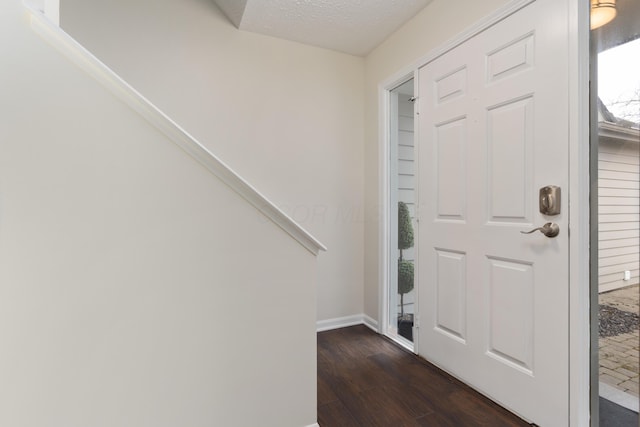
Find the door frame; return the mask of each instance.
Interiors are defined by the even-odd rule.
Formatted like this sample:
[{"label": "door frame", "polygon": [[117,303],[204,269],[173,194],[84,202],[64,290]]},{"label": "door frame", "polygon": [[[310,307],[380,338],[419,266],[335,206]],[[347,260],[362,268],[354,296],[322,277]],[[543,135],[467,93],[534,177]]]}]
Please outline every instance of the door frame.
[{"label": "door frame", "polygon": [[[391,243],[398,232],[390,228],[392,216],[392,179],[391,175],[393,170],[390,160],[392,147],[392,142],[390,138],[392,115],[391,97],[393,89],[414,78],[414,94],[417,89],[417,67],[415,69],[401,73],[379,85],[379,130],[381,137],[379,143],[380,196],[381,206],[379,236],[380,244],[379,265],[379,295],[378,332],[395,340],[398,344],[415,353],[418,346],[417,337],[414,333],[413,348],[409,347],[403,342],[395,339],[396,337],[390,334],[389,325],[389,290],[391,279],[390,275],[394,272],[390,267],[392,248]],[[413,288],[416,295],[414,314],[414,326],[419,324],[419,309],[417,299],[418,288]],[[414,279],[417,284],[419,273],[416,269]],[[419,132],[415,130],[414,142]]]},{"label": "door frame", "polygon": [[[567,7],[569,19],[567,23],[569,43],[569,136],[569,305],[568,309],[569,335],[569,427],[597,426],[597,418],[591,420],[592,400],[590,301],[592,292],[590,280],[590,153],[588,148],[590,137],[589,87],[590,77],[590,35],[589,22],[590,2],[578,0],[562,0],[556,7]],[[389,152],[390,91],[413,76],[415,88],[419,88],[418,69],[536,0],[512,0],[449,41],[443,44],[381,82],[378,87],[379,124],[379,198],[381,205],[379,221],[379,293],[378,332],[386,335],[388,320],[387,309],[388,299],[390,247],[389,220],[390,207]],[[420,343],[415,340],[414,348],[417,353]],[[416,327],[419,327],[419,306],[417,312]],[[416,270],[416,277],[418,281],[420,272]],[[597,408],[593,408],[593,414],[597,415]]]}]

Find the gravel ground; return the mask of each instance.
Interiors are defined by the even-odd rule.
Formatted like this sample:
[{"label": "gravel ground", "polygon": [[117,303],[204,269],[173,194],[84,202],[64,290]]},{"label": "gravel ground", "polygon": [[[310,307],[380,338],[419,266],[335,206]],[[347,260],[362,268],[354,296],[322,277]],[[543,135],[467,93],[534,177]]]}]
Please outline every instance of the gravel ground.
[{"label": "gravel ground", "polygon": [[601,304],[599,307],[599,333],[600,337],[609,337],[631,332],[639,328],[640,319],[637,313],[623,311],[611,306]]}]

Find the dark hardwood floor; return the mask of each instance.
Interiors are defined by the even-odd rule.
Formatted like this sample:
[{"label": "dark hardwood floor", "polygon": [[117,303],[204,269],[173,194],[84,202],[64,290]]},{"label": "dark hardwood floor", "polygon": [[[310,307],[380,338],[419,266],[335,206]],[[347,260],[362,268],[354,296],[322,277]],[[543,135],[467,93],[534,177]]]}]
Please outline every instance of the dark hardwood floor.
[{"label": "dark hardwood floor", "polygon": [[318,333],[318,422],[321,427],[358,426],[405,426],[456,427],[489,426],[493,427],[508,426],[530,426],[525,422],[422,359],[399,347],[389,340],[361,325]]}]

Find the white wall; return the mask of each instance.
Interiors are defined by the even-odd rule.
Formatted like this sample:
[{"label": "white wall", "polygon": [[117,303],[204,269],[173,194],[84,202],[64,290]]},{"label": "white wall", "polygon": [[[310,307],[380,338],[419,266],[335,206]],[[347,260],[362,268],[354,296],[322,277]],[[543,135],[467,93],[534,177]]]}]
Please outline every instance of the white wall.
[{"label": "white wall", "polygon": [[365,233],[364,308],[365,314],[375,319],[378,318],[379,266],[379,213],[381,209],[379,197],[379,158],[378,85],[397,73],[408,68],[417,60],[467,28],[502,5],[506,4],[507,0],[470,1],[458,0],[434,0],[411,20],[368,55],[365,61],[365,141],[364,145],[365,161],[365,209],[367,213],[365,223]]},{"label": "white wall", "polygon": [[206,426],[307,426],[316,422],[315,290],[316,258],[156,130],[34,34],[19,0],[0,2],[0,88],[0,338],[0,425],[21,427]]},{"label": "white wall", "polygon": [[[599,293],[638,283],[640,268],[639,230],[640,226],[640,163],[638,141],[618,141],[600,137],[598,159],[599,195]],[[630,280],[624,280],[624,271],[630,271]]]},{"label": "white wall", "polygon": [[363,313],[363,201],[363,93],[364,60],[357,57],[237,30],[210,0],[142,0],[132,1],[62,0],[61,23],[63,28],[162,110],[288,213],[329,248],[319,259],[318,288],[318,319],[322,320]]}]

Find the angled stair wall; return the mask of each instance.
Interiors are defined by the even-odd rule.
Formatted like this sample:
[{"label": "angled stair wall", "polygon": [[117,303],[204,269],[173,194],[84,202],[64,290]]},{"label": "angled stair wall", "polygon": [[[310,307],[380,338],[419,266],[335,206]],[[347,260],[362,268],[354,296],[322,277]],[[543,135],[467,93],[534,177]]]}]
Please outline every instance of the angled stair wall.
[{"label": "angled stair wall", "polygon": [[[3,95],[0,101],[0,253],[0,333],[3,337],[0,425],[41,426],[45,425],[90,426],[261,425],[304,426],[315,424],[315,287],[318,252],[324,247],[135,92],[44,21],[25,10],[18,0],[9,0],[0,9],[1,54],[8,65],[0,70]],[[32,29],[50,43],[62,48],[75,65],[44,42]]]}]

